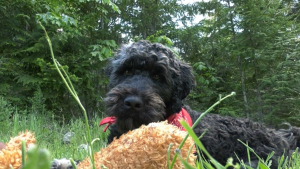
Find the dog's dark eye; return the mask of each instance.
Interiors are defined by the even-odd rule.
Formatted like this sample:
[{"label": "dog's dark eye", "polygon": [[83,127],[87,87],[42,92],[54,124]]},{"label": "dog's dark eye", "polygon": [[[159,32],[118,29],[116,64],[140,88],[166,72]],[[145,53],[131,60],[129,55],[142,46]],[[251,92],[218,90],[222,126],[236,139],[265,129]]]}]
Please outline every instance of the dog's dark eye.
[{"label": "dog's dark eye", "polygon": [[153,76],[154,81],[155,80],[159,80],[160,79],[159,74],[158,76],[157,74]]},{"label": "dog's dark eye", "polygon": [[128,70],[127,69],[124,73],[125,76],[129,76],[132,75],[132,72]]}]

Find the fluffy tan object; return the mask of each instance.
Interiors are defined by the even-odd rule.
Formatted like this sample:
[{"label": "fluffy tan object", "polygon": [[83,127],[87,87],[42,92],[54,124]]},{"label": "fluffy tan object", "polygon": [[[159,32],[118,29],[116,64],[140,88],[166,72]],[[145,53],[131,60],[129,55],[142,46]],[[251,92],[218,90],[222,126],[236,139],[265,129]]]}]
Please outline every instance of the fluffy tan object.
[{"label": "fluffy tan object", "polygon": [[[109,169],[123,168],[142,169],[152,169],[167,168],[168,161],[167,160],[167,151],[170,144],[174,144],[171,148],[170,155],[170,165],[176,150],[188,132],[182,131],[175,126],[171,125],[166,122],[162,122],[158,123],[151,123],[145,127],[144,125],[137,129],[129,132],[123,135],[118,139],[114,139],[114,141],[105,148],[100,150],[100,152],[95,153],[95,161],[96,169],[101,169],[102,164]],[[182,148],[180,153],[182,158],[185,159],[188,157],[188,163],[193,166],[195,166],[195,161],[196,157],[193,153],[195,149],[194,146],[194,141],[189,137]],[[79,169],[90,169],[90,159],[88,158],[79,163],[77,167]],[[182,168],[182,162],[177,158],[176,162],[173,168]],[[188,156],[188,151],[192,147],[193,149]]]},{"label": "fluffy tan object", "polygon": [[35,140],[34,136],[31,132],[27,131],[26,131],[22,133],[19,133],[19,135],[11,139],[6,145],[5,149],[2,149],[0,152],[0,169],[10,169],[10,165],[13,169],[17,169],[21,167],[22,163],[22,154],[21,147],[22,141],[23,139],[26,143],[26,145],[27,149],[30,144],[34,144],[36,140]]}]

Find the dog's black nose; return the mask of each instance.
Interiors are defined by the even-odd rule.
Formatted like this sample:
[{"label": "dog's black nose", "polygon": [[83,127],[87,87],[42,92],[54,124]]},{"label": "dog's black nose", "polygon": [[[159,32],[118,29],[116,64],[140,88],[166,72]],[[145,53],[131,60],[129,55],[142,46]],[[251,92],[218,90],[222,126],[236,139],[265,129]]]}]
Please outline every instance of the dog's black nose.
[{"label": "dog's black nose", "polygon": [[132,96],[127,97],[124,101],[124,104],[127,109],[138,110],[142,108],[143,103],[140,97]]}]

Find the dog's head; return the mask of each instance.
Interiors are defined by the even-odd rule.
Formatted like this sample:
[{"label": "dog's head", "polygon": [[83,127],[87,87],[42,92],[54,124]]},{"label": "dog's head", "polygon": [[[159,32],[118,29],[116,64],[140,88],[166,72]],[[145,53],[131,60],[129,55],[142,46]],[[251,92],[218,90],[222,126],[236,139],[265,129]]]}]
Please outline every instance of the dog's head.
[{"label": "dog's head", "polygon": [[107,67],[106,72],[110,80],[109,86],[110,90],[105,98],[108,115],[117,117],[117,124],[120,131],[124,132],[138,127],[142,124],[164,120],[169,116],[180,111],[182,105],[182,101],[189,93],[195,82],[193,74],[190,66],[177,58],[175,54],[168,48],[158,43],[152,44],[147,41],[141,41],[121,47],[118,51]]}]

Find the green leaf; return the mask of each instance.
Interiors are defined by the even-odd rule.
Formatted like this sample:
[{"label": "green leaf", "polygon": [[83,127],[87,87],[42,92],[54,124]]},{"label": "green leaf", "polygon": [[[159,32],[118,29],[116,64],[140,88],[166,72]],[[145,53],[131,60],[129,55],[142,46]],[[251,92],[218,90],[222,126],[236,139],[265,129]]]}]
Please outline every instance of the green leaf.
[{"label": "green leaf", "polygon": [[185,168],[186,169],[195,169],[195,167],[191,166],[189,163],[180,157],[179,158],[180,160],[183,164]]},{"label": "green leaf", "polygon": [[101,56],[101,53],[98,51],[94,51],[96,52],[91,52],[92,56],[96,56],[94,57],[98,56]]},{"label": "green leaf", "polygon": [[258,165],[260,169],[270,169],[270,168],[260,161],[259,161]]},{"label": "green leaf", "polygon": [[26,164],[21,168],[24,169],[49,169],[51,166],[51,159],[49,151],[45,149],[38,149],[37,146],[33,145],[28,149],[27,155],[28,153],[28,158]]}]

